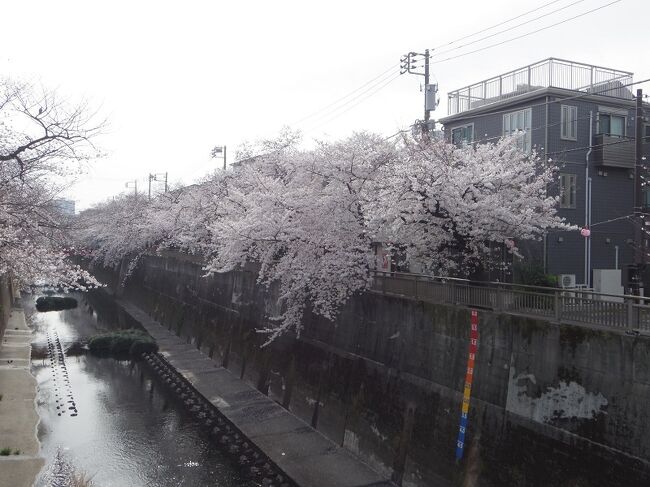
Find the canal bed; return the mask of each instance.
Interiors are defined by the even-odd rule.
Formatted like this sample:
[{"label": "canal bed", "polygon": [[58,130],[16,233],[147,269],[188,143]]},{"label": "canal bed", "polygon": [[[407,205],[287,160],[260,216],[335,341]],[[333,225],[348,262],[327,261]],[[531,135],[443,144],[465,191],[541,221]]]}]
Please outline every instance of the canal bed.
[{"label": "canal bed", "polygon": [[38,383],[37,408],[40,419],[38,434],[46,465],[35,485],[39,487],[64,486],[71,470],[88,474],[97,487],[156,486],[207,486],[228,487],[254,485],[241,478],[235,466],[212,445],[197,423],[181,409],[179,404],[155,383],[145,368],[134,362],[84,355],[71,356],[61,353],[77,341],[107,330],[137,326],[105,296],[96,292],[89,294],[73,294],[79,301],[76,309],[38,313],[34,307],[34,298],[24,297],[25,312],[34,330],[32,371]]}]

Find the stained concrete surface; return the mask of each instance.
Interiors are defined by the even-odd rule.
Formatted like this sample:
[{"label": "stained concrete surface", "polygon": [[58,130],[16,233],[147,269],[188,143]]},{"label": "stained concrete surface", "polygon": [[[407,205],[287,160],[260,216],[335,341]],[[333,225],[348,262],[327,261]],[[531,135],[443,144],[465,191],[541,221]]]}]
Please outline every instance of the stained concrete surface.
[{"label": "stained concrete surface", "polygon": [[124,300],[118,300],[119,304],[157,340],[162,354],[176,369],[186,377],[201,394],[209,400],[296,483],[303,487],[347,487],[390,486],[394,485],[367,465],[290,413],[266,396],[242,381],[228,370],[221,367],[158,323],[134,305]]},{"label": "stained concrete surface", "polygon": [[37,436],[36,428],[39,420],[35,407],[36,381],[30,371],[31,343],[31,332],[26,323],[22,309],[12,309],[7,327],[0,343],[0,393],[3,397],[0,401],[0,449],[11,448],[12,456],[0,456],[0,487],[31,487],[45,460],[38,456],[40,446]]}]

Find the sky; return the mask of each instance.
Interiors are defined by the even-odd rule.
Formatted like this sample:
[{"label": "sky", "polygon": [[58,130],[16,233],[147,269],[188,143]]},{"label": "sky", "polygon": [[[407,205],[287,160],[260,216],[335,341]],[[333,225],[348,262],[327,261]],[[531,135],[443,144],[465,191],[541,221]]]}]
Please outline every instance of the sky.
[{"label": "sky", "polygon": [[[407,52],[434,48],[431,69],[432,81],[439,84],[441,102],[432,119],[446,116],[446,92],[549,57],[556,57],[635,72],[635,81],[650,77],[648,11],[645,0],[555,0],[434,2],[366,0],[209,2],[205,1],[34,1],[3,1],[0,35],[0,75],[39,83],[73,100],[86,100],[108,124],[97,142],[105,155],[89,164],[86,173],[65,193],[82,209],[126,190],[125,181],[138,180],[139,190],[146,190],[148,173],[168,173],[170,183],[190,183],[223,165],[209,156],[213,147],[227,145],[229,162],[233,162],[236,148],[245,141],[272,137],[286,126],[302,130],[306,145],[317,139],[337,139],[361,129],[391,135],[423,117],[422,77],[406,74],[398,77],[400,56]],[[615,1],[610,5],[578,18],[571,18]],[[538,29],[567,20],[562,24],[534,33]],[[486,28],[522,16],[490,30]],[[476,49],[484,50],[447,60]],[[650,92],[650,84],[638,85]]]}]

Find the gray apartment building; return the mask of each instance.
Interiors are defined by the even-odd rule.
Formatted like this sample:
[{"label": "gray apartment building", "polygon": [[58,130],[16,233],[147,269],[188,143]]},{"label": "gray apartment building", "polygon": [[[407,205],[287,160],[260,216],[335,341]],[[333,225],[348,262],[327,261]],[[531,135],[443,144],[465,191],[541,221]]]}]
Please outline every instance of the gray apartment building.
[{"label": "gray apartment building", "polygon": [[[591,236],[586,238],[578,231],[549,232],[540,243],[526,246],[527,258],[539,262],[547,273],[563,276],[560,283],[569,286],[572,282],[594,288],[594,277],[598,282],[604,270],[625,269],[634,259],[634,223],[629,217],[634,212],[635,124],[635,87],[632,73],[554,58],[549,59],[502,74],[448,93],[448,116],[440,120],[444,125],[445,138],[457,144],[491,142],[506,134],[518,133],[520,146],[526,151],[536,150],[542,161],[550,161],[559,167],[556,180],[548,192],[559,196],[559,214],[570,223],[591,229]],[[650,123],[644,127],[644,135],[650,143]],[[644,104],[644,112],[650,115],[650,106]],[[644,145],[645,152],[649,154],[648,145]]]}]

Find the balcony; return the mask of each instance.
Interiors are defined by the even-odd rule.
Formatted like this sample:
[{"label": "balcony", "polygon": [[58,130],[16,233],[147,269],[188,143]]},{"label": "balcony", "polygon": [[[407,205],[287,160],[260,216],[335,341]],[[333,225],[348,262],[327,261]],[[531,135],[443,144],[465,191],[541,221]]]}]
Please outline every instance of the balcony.
[{"label": "balcony", "polygon": [[634,140],[624,137],[601,134],[594,136],[593,160],[595,164],[604,166],[631,169],[635,168],[635,147]]},{"label": "balcony", "polygon": [[495,103],[528,93],[552,87],[557,88],[596,94],[628,100],[633,100],[633,93],[625,86],[632,82],[633,73],[606,68],[554,58],[547,59],[448,93],[448,115],[455,115],[470,110]]}]

